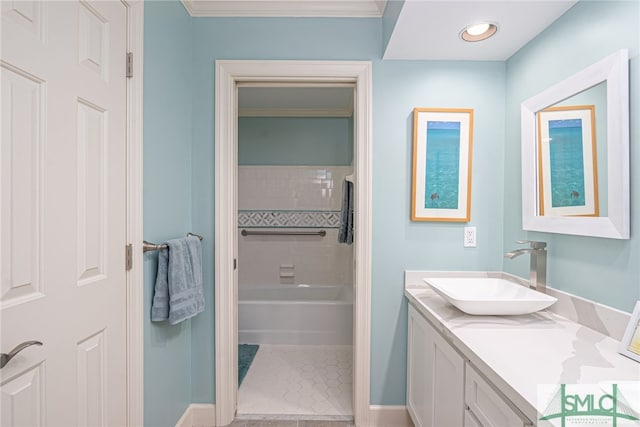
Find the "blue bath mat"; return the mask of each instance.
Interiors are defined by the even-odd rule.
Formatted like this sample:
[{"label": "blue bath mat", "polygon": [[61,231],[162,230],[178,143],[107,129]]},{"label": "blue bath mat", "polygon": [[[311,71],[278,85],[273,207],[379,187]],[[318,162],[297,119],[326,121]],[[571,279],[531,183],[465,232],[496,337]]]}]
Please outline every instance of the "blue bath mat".
[{"label": "blue bath mat", "polygon": [[250,367],[253,360],[258,350],[259,345],[249,344],[240,344],[238,350],[238,387],[241,384]]}]

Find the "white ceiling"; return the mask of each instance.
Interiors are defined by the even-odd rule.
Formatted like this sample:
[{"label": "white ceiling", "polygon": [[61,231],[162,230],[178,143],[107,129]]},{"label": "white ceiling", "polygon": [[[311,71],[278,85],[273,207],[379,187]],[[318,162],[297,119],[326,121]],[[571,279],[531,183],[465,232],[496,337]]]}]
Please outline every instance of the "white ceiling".
[{"label": "white ceiling", "polygon": [[[578,0],[528,1],[515,0],[507,1],[457,1],[407,0],[402,9],[384,55],[384,59],[411,60],[477,60],[502,61],[506,60],[569,9]],[[497,24],[498,30],[494,36],[482,42],[468,43],[459,38],[459,33],[464,27],[479,22],[488,22]]]},{"label": "white ceiling", "polygon": [[[575,4],[578,0],[552,0],[466,1],[406,0],[399,16],[383,57],[389,60],[506,60]],[[349,87],[260,87],[248,85],[239,90],[239,116],[261,116],[350,117],[353,111],[353,89]],[[191,16],[326,17],[382,17],[387,0],[181,0]],[[459,32],[466,26],[480,21],[491,22],[498,25],[498,33],[487,41],[472,43],[464,42],[459,37]]]},{"label": "white ceiling", "polygon": [[[406,0],[403,6],[382,59],[408,60],[506,60],[570,8],[577,0],[506,0],[501,1],[423,0]],[[181,0],[191,16],[320,17],[382,17],[388,0]],[[498,33],[487,41],[472,43],[464,42],[458,36],[463,27],[480,21],[488,21],[498,24]]]}]

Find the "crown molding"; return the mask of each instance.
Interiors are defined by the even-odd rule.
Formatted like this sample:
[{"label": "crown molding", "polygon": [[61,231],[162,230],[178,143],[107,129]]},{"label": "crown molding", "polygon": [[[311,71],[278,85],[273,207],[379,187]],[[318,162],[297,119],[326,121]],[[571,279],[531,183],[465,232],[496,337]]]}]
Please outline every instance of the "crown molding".
[{"label": "crown molding", "polygon": [[181,0],[185,8],[192,17],[341,17],[378,18],[382,17],[386,4],[386,0],[258,0]]}]

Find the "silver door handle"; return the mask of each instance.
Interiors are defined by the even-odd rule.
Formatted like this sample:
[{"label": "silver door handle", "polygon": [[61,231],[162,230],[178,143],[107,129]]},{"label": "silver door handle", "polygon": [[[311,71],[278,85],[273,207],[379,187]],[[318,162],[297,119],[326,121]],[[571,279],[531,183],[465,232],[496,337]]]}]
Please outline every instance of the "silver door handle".
[{"label": "silver door handle", "polygon": [[13,349],[8,353],[0,353],[0,369],[4,367],[9,361],[21,351],[30,346],[34,345],[43,346],[42,342],[38,341],[27,341],[20,344]]}]

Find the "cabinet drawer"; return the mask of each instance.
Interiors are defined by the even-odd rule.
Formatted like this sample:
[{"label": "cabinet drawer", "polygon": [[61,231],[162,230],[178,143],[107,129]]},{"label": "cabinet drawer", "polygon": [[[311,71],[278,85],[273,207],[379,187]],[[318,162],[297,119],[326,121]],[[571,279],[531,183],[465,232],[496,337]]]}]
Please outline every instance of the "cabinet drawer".
[{"label": "cabinet drawer", "polygon": [[476,371],[468,362],[466,366],[465,385],[465,402],[483,427],[517,427],[532,426],[531,422],[509,405]]}]

